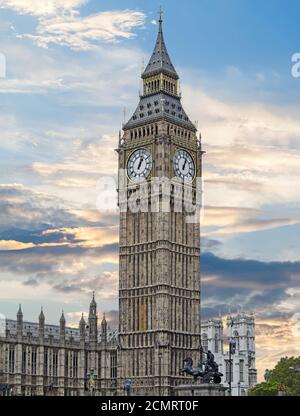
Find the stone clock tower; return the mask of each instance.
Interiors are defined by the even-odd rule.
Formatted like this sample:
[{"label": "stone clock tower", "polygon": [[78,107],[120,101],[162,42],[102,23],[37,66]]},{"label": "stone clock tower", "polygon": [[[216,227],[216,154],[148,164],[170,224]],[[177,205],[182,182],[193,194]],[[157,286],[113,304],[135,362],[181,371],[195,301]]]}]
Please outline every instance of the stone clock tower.
[{"label": "stone clock tower", "polygon": [[[119,159],[120,250],[119,257],[119,337],[118,388],[119,394],[123,394],[124,381],[129,378],[132,383],[132,394],[143,395],[172,395],[174,386],[187,380],[179,373],[184,358],[191,356],[196,364],[199,359],[200,324],[200,217],[193,221],[189,220],[191,211],[183,206],[179,208],[183,195],[177,183],[186,181],[193,203],[197,197],[197,178],[201,178],[201,146],[196,134],[196,129],[183,109],[179,89],[179,78],[167,51],[163,36],[162,21],[160,16],[158,34],[154,50],[147,66],[142,75],[143,91],[137,108],[130,120],[123,126],[124,133],[121,137],[118,149]],[[169,203],[163,204],[163,189],[169,189]],[[126,201],[135,199],[137,208],[132,209]],[[170,185],[164,186],[170,179],[174,181]],[[125,177],[125,188],[120,189]]]}]

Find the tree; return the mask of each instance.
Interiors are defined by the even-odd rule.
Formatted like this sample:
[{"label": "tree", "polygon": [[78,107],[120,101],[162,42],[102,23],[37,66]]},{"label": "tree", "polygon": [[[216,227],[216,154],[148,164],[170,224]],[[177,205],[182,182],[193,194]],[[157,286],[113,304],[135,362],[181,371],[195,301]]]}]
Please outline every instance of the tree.
[{"label": "tree", "polygon": [[287,396],[300,396],[300,372],[291,370],[291,367],[296,368],[300,365],[300,356],[296,357],[287,357],[281,358],[279,362],[276,365],[273,370],[266,370],[265,377],[265,382],[258,384],[249,391],[249,395],[254,396],[277,396],[279,388],[283,388]]}]

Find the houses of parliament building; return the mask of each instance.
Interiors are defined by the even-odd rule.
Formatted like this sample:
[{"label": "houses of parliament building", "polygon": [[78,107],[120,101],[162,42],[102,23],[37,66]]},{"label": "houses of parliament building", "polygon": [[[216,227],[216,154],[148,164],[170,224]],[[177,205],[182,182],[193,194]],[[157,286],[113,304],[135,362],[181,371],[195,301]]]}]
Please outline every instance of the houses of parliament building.
[{"label": "houses of parliament building", "polygon": [[[44,312],[40,312],[38,323],[25,322],[20,306],[16,320],[6,320],[4,329],[0,335],[0,389],[14,395],[125,395],[124,387],[130,380],[131,394],[173,396],[175,386],[187,382],[187,376],[179,373],[185,357],[192,357],[196,364],[199,360],[199,351],[202,337],[214,353],[218,348],[218,360],[224,374],[223,385],[228,382],[226,356],[223,352],[223,332],[222,322],[210,321],[200,325],[200,221],[189,221],[190,211],[185,207],[180,210],[176,208],[181,195],[176,193],[175,185],[171,184],[169,209],[163,209],[160,203],[154,208],[151,182],[152,178],[186,181],[193,201],[198,199],[197,178],[202,178],[202,157],[201,142],[196,128],[182,107],[178,75],[173,65],[164,41],[162,19],[160,15],[157,39],[150,60],[142,74],[143,90],[137,107],[131,118],[124,124],[118,147],[120,227],[119,246],[119,327],[115,330],[109,329],[105,317],[98,326],[97,307],[95,297],[91,300],[87,322],[82,315],[78,328],[68,328],[63,313],[58,326],[45,324]],[[238,376],[241,389],[245,392],[256,381],[254,331],[254,317],[237,316],[234,323],[240,347],[236,355],[240,368]],[[124,209],[124,202],[129,200],[142,188],[142,182],[150,192],[144,198],[149,209],[137,210]],[[121,192],[120,181],[120,172],[126,172],[126,185]],[[161,202],[161,187],[158,187],[158,201]]]}]

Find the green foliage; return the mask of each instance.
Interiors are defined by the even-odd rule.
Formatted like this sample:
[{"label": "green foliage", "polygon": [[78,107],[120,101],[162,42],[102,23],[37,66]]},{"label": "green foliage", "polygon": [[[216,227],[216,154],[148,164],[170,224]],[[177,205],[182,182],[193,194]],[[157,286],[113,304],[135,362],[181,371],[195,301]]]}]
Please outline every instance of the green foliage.
[{"label": "green foliage", "polygon": [[300,356],[298,357],[287,357],[281,358],[279,362],[276,365],[273,370],[266,370],[265,377],[266,382],[258,384],[253,388],[249,391],[249,395],[254,396],[277,396],[279,388],[283,386],[286,396],[300,396],[300,372],[295,372],[288,369],[291,367],[296,367],[300,365]]}]

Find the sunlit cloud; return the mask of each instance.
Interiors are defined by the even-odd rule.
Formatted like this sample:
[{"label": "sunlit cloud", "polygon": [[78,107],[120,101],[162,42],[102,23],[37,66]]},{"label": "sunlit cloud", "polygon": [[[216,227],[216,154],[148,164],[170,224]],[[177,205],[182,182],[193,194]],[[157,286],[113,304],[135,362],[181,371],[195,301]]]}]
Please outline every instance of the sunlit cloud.
[{"label": "sunlit cloud", "polygon": [[[255,102],[226,102],[219,99],[208,93],[199,87],[192,87],[191,84],[185,84],[183,88],[184,92],[184,102],[189,114],[195,119],[200,120],[199,128],[203,134],[203,141],[204,145],[229,146],[227,145],[248,146],[251,155],[251,148],[257,146],[275,146],[282,148],[286,145],[294,143],[300,136],[300,128],[297,116],[297,107],[294,111],[286,110],[281,107]],[[197,80],[193,83],[197,86]],[[243,155],[247,158],[247,152]],[[234,152],[230,156],[234,156]]]},{"label": "sunlit cloud", "polygon": [[5,8],[12,9],[21,14],[30,14],[36,16],[45,16],[54,15],[58,13],[71,12],[88,2],[88,0],[24,0],[0,0],[0,8]]},{"label": "sunlit cloud", "polygon": [[103,42],[114,42],[121,38],[130,38],[134,36],[133,29],[143,25],[146,15],[142,12],[131,10],[120,10],[108,11],[97,13],[87,16],[81,16],[78,9],[89,1],[87,0],[49,0],[45,1],[31,0],[0,0],[0,7],[14,10],[21,14],[30,14],[38,17],[38,24],[36,29],[36,33],[25,33],[16,35],[19,38],[28,38],[34,41],[38,46],[47,48],[49,44],[55,44],[69,47],[72,49],[80,51],[94,49],[96,43]]},{"label": "sunlit cloud", "polygon": [[34,247],[35,245],[32,243],[25,243],[17,241],[11,240],[0,240],[0,250],[5,250],[3,251],[10,250],[21,250]]},{"label": "sunlit cloud", "polygon": [[110,227],[91,227],[69,228],[56,229],[46,230],[42,232],[42,236],[56,235],[60,235],[60,238],[69,240],[70,246],[74,246],[78,245],[81,247],[87,248],[100,247],[104,245],[109,244],[118,243],[118,226],[112,226]]},{"label": "sunlit cloud", "polygon": [[123,11],[112,11],[99,13],[85,17],[81,17],[73,14],[68,16],[63,15],[45,19],[41,19],[37,28],[37,34],[24,34],[19,37],[26,37],[32,39],[39,47],[47,47],[51,43],[70,47],[75,50],[90,50],[96,47],[94,43],[99,41],[110,42],[115,41],[121,38],[130,38],[134,36],[133,29],[144,24],[145,15],[140,12],[127,10]]}]

